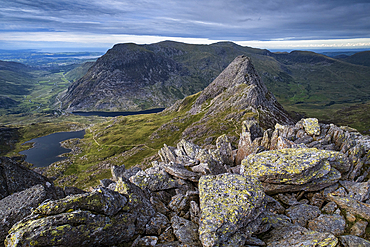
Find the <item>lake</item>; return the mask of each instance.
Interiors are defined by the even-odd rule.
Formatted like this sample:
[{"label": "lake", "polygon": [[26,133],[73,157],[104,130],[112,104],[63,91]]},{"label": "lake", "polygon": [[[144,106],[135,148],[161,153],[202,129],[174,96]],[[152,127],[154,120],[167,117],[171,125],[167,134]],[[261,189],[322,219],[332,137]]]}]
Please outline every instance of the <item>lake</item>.
[{"label": "lake", "polygon": [[60,132],[37,138],[31,140],[24,143],[28,143],[32,142],[34,143],[33,147],[27,150],[19,152],[23,155],[27,155],[25,161],[33,164],[37,167],[45,167],[55,162],[60,161],[67,158],[65,157],[57,157],[61,154],[70,152],[72,150],[61,147],[60,142],[66,140],[74,138],[83,138],[85,133],[85,129],[80,131],[66,132]]},{"label": "lake", "polygon": [[166,108],[157,108],[153,109],[141,111],[129,112],[110,112],[96,111],[86,112],[78,111],[72,112],[73,114],[83,116],[93,116],[109,117],[124,116],[135,115],[144,114],[148,114],[157,113],[162,111]]}]

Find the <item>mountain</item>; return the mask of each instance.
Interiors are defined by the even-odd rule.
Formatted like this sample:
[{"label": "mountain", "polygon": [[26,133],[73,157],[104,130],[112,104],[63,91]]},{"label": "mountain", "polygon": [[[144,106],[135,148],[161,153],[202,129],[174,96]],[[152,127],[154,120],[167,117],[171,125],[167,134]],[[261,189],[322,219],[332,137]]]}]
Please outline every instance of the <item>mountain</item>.
[{"label": "mountain", "polygon": [[93,181],[92,177],[103,178],[109,172],[104,169],[107,165],[119,165],[123,163],[128,167],[140,164],[146,166],[152,161],[158,159],[157,152],[165,145],[176,145],[181,139],[185,139],[203,147],[213,147],[216,143],[216,138],[225,133],[233,146],[237,147],[242,121],[251,120],[258,122],[264,129],[273,128],[276,123],[294,124],[291,118],[264,84],[255,69],[249,57],[239,55],[215,80],[202,91],[179,100],[174,104],[160,113],[152,114],[115,117],[107,121],[90,127],[86,132],[84,140],[71,146],[66,147],[80,151],[68,160],[53,164],[44,172],[50,176],[58,177],[56,183],[66,186],[90,186]]},{"label": "mountain", "polygon": [[1,61],[0,59],[0,80],[1,96],[16,95],[24,95],[28,94],[33,87],[33,85],[36,81],[31,68],[23,64],[15,62]]},{"label": "mountain", "polygon": [[355,64],[357,65],[370,66],[370,51],[363,51],[347,57],[343,59],[345,61],[349,63]]},{"label": "mountain", "polygon": [[266,50],[240,46],[230,42],[221,42],[209,45],[193,45],[169,41],[147,45],[125,44],[117,44],[104,55],[96,61],[83,78],[72,84],[63,98],[63,107],[69,111],[80,110],[139,110],[160,107],[168,107],[177,100],[200,91],[210,84],[223,69],[238,55],[245,55],[251,58],[257,70],[267,87],[286,108],[295,111],[314,113],[330,106],[333,110],[342,108],[342,104],[365,102],[370,99],[370,70],[366,67],[311,52],[295,51],[288,53],[273,53]]}]

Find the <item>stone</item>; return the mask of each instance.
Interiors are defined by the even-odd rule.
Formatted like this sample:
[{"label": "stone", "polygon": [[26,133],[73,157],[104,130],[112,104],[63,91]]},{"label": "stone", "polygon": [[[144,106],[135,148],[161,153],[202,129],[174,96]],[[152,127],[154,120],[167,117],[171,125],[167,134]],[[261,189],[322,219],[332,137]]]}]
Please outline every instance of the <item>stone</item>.
[{"label": "stone", "polygon": [[340,236],[340,240],[341,244],[345,247],[370,247],[370,241],[368,241],[362,238],[352,235],[347,235],[343,236]]},{"label": "stone", "polygon": [[313,180],[312,182],[301,185],[281,184],[266,183],[262,183],[265,193],[270,194],[272,194],[288,192],[307,191],[307,192],[312,191],[317,191],[330,186],[338,182],[338,181],[341,177],[341,175],[339,171],[338,171],[334,168],[332,168],[328,174],[318,179]]},{"label": "stone", "polygon": [[358,220],[360,221],[355,222],[355,224],[351,227],[350,232],[351,235],[354,235],[359,237],[363,236],[366,232],[366,228],[368,224],[368,222],[363,220]]},{"label": "stone", "polygon": [[308,228],[314,231],[321,232],[329,232],[336,236],[343,235],[345,231],[346,224],[345,220],[342,216],[335,214],[331,215],[321,215],[313,220],[309,220],[308,223]]},{"label": "stone", "polygon": [[118,181],[118,178],[123,176],[123,175],[125,171],[125,166],[123,163],[121,166],[117,166],[113,165],[111,168],[112,180],[114,181]]},{"label": "stone", "polygon": [[126,205],[128,201],[126,197],[118,193],[102,187],[94,190],[90,193],[80,194],[71,196],[61,199],[53,201],[49,201],[42,204],[33,211],[34,213],[44,215],[51,215],[60,214],[72,209],[73,210],[77,209],[86,210],[110,216],[114,215],[122,209]]},{"label": "stone", "polygon": [[158,213],[153,217],[152,217],[148,223],[147,222],[145,233],[147,235],[159,236],[170,224],[170,223],[167,217],[164,215],[160,213]]},{"label": "stone", "polygon": [[189,157],[193,159],[196,157],[198,152],[199,152],[200,148],[199,146],[187,141],[184,139],[182,139],[177,145],[177,150],[181,150],[183,154],[184,154]]},{"label": "stone", "polygon": [[275,150],[248,156],[242,163],[242,170],[244,171],[244,175],[249,176],[256,176],[262,182],[267,183],[280,184],[278,183],[287,184],[301,185],[312,181],[312,180],[320,178],[328,174],[331,169],[330,163],[327,160],[327,156],[318,150],[316,149],[301,149],[288,148],[290,149]]},{"label": "stone", "polygon": [[164,147],[159,150],[158,153],[158,154],[163,162],[168,163],[172,162],[176,162],[176,159],[177,155],[175,153],[175,148],[173,147],[168,146],[165,144],[164,143]]},{"label": "stone", "polygon": [[320,135],[320,126],[318,122],[318,119],[314,118],[306,118],[301,120],[304,128],[307,134],[312,136],[313,135]]},{"label": "stone", "polygon": [[277,196],[276,194],[276,199],[277,199],[281,202],[286,205],[293,206],[291,205],[299,204],[299,201],[298,203],[297,199],[294,194],[278,194]]},{"label": "stone", "polygon": [[158,237],[154,236],[146,236],[142,237],[140,236],[136,238],[136,239],[131,246],[132,247],[141,247],[152,246],[156,246],[156,245],[158,241]]},{"label": "stone", "polygon": [[217,150],[221,153],[220,154],[223,164],[230,165],[228,166],[233,166],[234,164],[234,159],[232,153],[232,149],[231,144],[227,136],[227,135],[224,134],[217,138],[216,143]]},{"label": "stone", "polygon": [[265,195],[260,184],[256,179],[249,177],[245,177],[234,174],[223,174],[221,175],[214,175],[202,176],[199,182],[199,189],[201,216],[199,230],[200,240],[204,246],[233,246],[237,245],[241,246],[245,243],[245,239],[252,235],[258,228],[262,221],[259,217],[265,210]]},{"label": "stone", "polygon": [[190,246],[201,246],[200,241],[199,243],[198,227],[196,224],[190,221],[178,216],[174,216],[171,220],[172,228],[173,228],[173,232],[176,237],[181,243],[186,244]]},{"label": "stone", "polygon": [[322,212],[328,214],[333,214],[336,210],[338,207],[336,203],[334,202],[329,202],[322,208]]},{"label": "stone", "polygon": [[175,241],[175,234],[174,236],[172,226],[170,226],[166,228],[163,232],[158,238],[158,243],[166,243]]},{"label": "stone", "polygon": [[299,204],[289,207],[286,211],[286,215],[291,218],[293,223],[296,223],[303,227],[305,227],[308,221],[313,219],[319,216],[321,212],[320,209],[316,206],[309,205],[307,204]]},{"label": "stone", "polygon": [[359,201],[366,201],[368,198],[369,200],[370,188],[370,181],[366,182],[358,183],[350,181],[347,181],[343,180],[345,181],[340,181],[340,183],[348,192],[348,197],[352,198]]},{"label": "stone", "polygon": [[53,183],[43,176],[19,164],[15,161],[9,158],[5,157],[0,157],[0,200],[7,196],[17,192],[19,192],[32,187],[38,184],[42,184],[49,194],[55,199],[57,198],[54,187]]},{"label": "stone", "polygon": [[149,174],[143,173],[145,174],[138,173],[130,178],[129,181],[136,185],[142,189],[146,188],[152,191],[157,191],[166,190],[179,187],[175,180],[170,177],[166,172],[162,172],[160,173]]},{"label": "stone", "polygon": [[370,205],[353,199],[348,197],[344,197],[336,196],[329,194],[328,199],[336,203],[340,208],[344,209],[348,212],[355,215],[358,215],[367,220],[370,220]]},{"label": "stone", "polygon": [[268,247],[283,247],[292,246],[296,247],[301,246],[320,246],[335,247],[338,243],[338,239],[333,235],[329,233],[322,233],[309,230],[299,225],[290,223],[289,221],[284,220],[280,220],[279,223],[275,223],[272,230],[265,234],[262,239]]},{"label": "stone", "polygon": [[173,176],[181,179],[188,180],[195,182],[198,182],[199,180],[200,175],[196,173],[190,171],[186,169],[183,165],[171,162],[167,164],[161,164],[161,166],[165,171]]},{"label": "stone", "polygon": [[44,187],[40,184],[8,196],[1,200],[0,201],[0,247],[5,239],[8,232],[13,225],[27,216],[31,214],[33,209],[47,199],[53,199],[47,193]]},{"label": "stone", "polygon": [[55,246],[59,245],[66,246],[92,246],[111,245],[131,240],[134,236],[135,232],[134,218],[124,214],[111,218],[101,214],[95,214],[88,211],[77,210],[55,215],[50,215],[46,217],[40,217],[36,215],[23,221],[17,223],[9,230],[9,234],[4,242],[6,246]]},{"label": "stone", "polygon": [[189,209],[190,207],[190,202],[187,196],[182,194],[178,194],[174,196],[173,196],[169,204],[168,203],[168,208],[175,212],[176,214],[180,216],[184,216]]}]

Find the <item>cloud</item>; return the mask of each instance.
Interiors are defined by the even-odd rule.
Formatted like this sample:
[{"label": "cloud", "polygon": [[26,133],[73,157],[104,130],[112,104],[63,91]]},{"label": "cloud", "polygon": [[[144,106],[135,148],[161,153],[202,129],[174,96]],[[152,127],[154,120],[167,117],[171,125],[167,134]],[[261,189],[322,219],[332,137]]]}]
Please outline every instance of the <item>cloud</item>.
[{"label": "cloud", "polygon": [[157,0],[103,0],[0,0],[0,37],[16,33],[23,33],[26,39],[32,33],[56,32],[56,38],[59,34],[70,35],[70,39],[75,39],[74,34],[89,35],[112,37],[112,35],[128,35],[134,37],[171,37],[212,40],[253,41],[294,40],[315,40],[338,39],[370,38],[370,1],[350,0],[309,0],[305,1],[291,0],[207,0],[203,1],[191,0],[186,1],[174,0],[163,1]]}]

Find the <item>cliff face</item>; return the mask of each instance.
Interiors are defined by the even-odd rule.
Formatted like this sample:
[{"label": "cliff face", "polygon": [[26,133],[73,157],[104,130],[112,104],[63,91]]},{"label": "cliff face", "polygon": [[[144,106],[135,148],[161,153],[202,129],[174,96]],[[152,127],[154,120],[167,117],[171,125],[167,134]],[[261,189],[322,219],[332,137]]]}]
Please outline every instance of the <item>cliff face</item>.
[{"label": "cliff face", "polygon": [[69,87],[63,101],[69,110],[86,109],[108,109],[115,110],[119,109],[132,110],[141,110],[152,106],[163,107],[184,96],[177,88],[168,88],[169,81],[172,87],[181,81],[180,76],[186,76],[187,70],[168,56],[133,44],[126,44],[124,45],[116,45],[95,63],[89,70],[85,76]]},{"label": "cliff face", "polygon": [[[254,66],[269,90],[282,102],[289,105],[303,104],[316,110],[319,104],[323,107],[328,104],[338,104],[368,100],[370,91],[368,80],[370,73],[368,67],[352,64],[311,52],[294,51],[290,53],[272,53],[266,50],[240,46],[230,42],[222,42],[209,45],[193,45],[168,41],[147,45],[125,44],[117,44],[96,62],[84,77],[72,84],[62,100],[64,109],[72,110],[139,110],[160,107],[169,107],[177,100],[196,93],[204,89],[239,55],[245,55],[253,59]],[[334,81],[339,93],[333,92],[332,87]],[[339,81],[337,74],[342,75]],[[361,91],[356,89],[361,87]]]}]

